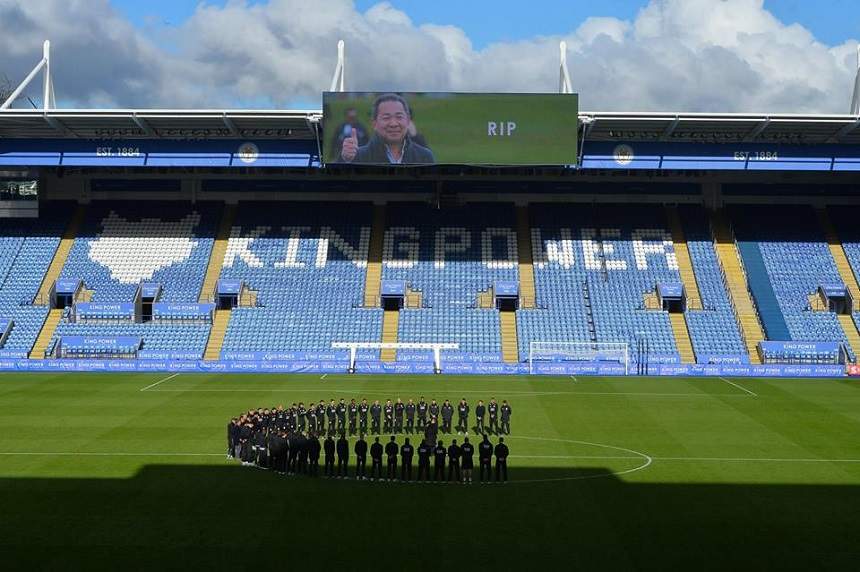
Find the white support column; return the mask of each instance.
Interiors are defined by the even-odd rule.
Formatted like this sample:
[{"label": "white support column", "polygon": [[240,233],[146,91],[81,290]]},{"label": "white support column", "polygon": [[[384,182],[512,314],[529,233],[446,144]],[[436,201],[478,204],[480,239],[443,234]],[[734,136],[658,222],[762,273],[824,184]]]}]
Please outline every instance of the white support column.
[{"label": "white support column", "polygon": [[566,56],[567,54],[567,45],[565,41],[561,41],[559,45],[560,55],[559,80],[559,85],[558,90],[560,94],[571,94],[573,93],[571,80],[568,69]]},{"label": "white support column", "polygon": [[350,348],[350,362],[349,373],[355,373],[355,368],[357,349],[358,349],[356,345],[352,345]]},{"label": "white support column", "polygon": [[857,47],[857,70],[855,76],[854,86],[851,103],[850,114],[856,116],[860,116],[860,44]]},{"label": "white support column", "polygon": [[46,110],[51,109],[52,91],[50,59],[50,41],[46,40],[43,44],[43,60],[45,63],[43,81],[43,109]]},{"label": "white support column", "polygon": [[343,40],[339,40],[337,46],[338,50],[337,61],[330,88],[330,91],[335,92],[341,92],[345,91],[345,51],[344,47],[345,45]]},{"label": "white support column", "polygon": [[441,373],[441,357],[440,359],[441,348],[437,345],[433,348],[434,354],[434,373]]}]

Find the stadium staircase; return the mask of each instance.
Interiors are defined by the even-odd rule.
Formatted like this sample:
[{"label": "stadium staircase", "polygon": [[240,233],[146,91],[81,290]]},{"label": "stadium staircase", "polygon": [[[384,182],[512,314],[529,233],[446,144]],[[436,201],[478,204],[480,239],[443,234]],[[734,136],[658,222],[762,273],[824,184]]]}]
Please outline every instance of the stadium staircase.
[{"label": "stadium staircase", "polygon": [[[36,297],[35,302],[41,305],[47,305],[50,299],[50,293],[56,281],[59,277],[66,262],[86,213],[86,205],[78,205],[62,237],[47,271],[44,276]],[[51,308],[47,315],[29,355],[30,359],[43,359],[64,313],[64,308]]]},{"label": "stadium staircase", "polygon": [[695,356],[686,321],[683,313],[669,313],[670,320],[676,344],[682,363],[695,363]]},{"label": "stadium staircase", "polygon": [[667,207],[666,212],[680,274],[687,298],[687,309],[697,310],[702,309],[702,301],[697,282],[681,221],[677,208],[673,207]]},{"label": "stadium staircase", "polygon": [[751,364],[760,364],[761,360],[758,351],[758,343],[764,339],[764,333],[758,318],[755,307],[747,289],[746,279],[732,231],[726,218],[725,212],[714,212],[711,221],[712,231],[718,259],[724,274],[737,321],[740,326]]},{"label": "stadium staircase", "polygon": [[199,302],[210,302],[214,294],[216,283],[220,277],[225,255],[227,248],[236,213],[236,205],[225,205],[217,232],[216,238],[212,247],[205,276],[199,297]]},{"label": "stadium staircase", "polygon": [[204,360],[209,361],[215,361],[220,359],[221,352],[229,323],[232,311],[231,309],[218,309],[215,314],[204,354]]},{"label": "stadium staircase", "polygon": [[74,243],[77,234],[86,214],[86,205],[78,205],[63,235],[48,269],[39,288],[35,303],[45,305],[50,296],[51,289],[53,288],[55,281],[59,278]]},{"label": "stadium staircase", "polygon": [[852,316],[848,314],[839,314],[837,317],[842,328],[856,361],[860,355],[860,334],[858,334],[858,327]]},{"label": "stadium staircase", "polygon": [[768,338],[774,340],[791,340],[792,338],[769,277],[762,252],[757,242],[747,241],[739,241],[737,247],[744,264],[750,291],[758,309],[762,325]]},{"label": "stadium staircase", "polygon": [[531,232],[529,221],[529,215],[527,207],[523,206],[516,209],[517,225],[518,265],[520,308],[527,309],[535,308],[536,304],[535,273],[534,275]]},{"label": "stadium staircase", "polygon": [[49,312],[41,329],[29,356],[32,359],[44,359],[46,351],[61,320],[64,313],[64,308],[52,308]]},{"label": "stadium staircase", "polygon": [[373,216],[365,280],[364,297],[364,307],[379,307],[381,303],[380,296],[382,269],[382,262],[385,228],[385,205],[374,205]]},{"label": "stadium staircase", "polygon": [[[396,343],[398,340],[399,314],[399,310],[394,309],[392,310],[385,310],[383,316],[382,343]],[[396,350],[392,349],[381,349],[380,358],[383,362],[393,362],[396,358]]]},{"label": "stadium staircase", "polygon": [[515,311],[509,310],[499,311],[502,354],[503,361],[507,363],[517,363],[519,360],[516,321],[516,316]]}]

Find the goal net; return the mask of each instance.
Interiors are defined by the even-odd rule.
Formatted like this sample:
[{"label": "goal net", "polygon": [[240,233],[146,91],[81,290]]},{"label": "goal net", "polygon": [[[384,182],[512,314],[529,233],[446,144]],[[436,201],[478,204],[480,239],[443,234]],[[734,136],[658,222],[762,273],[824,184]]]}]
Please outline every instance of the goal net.
[{"label": "goal net", "polygon": [[529,373],[534,373],[536,364],[540,363],[579,362],[612,362],[624,365],[624,374],[628,374],[629,355],[628,344],[624,343],[592,342],[531,342],[529,350]]},{"label": "goal net", "polygon": [[348,373],[355,373],[356,369],[356,362],[358,355],[358,350],[365,349],[388,349],[425,350],[432,351],[433,355],[434,373],[442,373],[442,367],[441,354],[442,350],[459,350],[459,343],[415,343],[405,342],[401,343],[363,342],[335,342],[330,346],[334,349],[349,349],[349,362]]}]

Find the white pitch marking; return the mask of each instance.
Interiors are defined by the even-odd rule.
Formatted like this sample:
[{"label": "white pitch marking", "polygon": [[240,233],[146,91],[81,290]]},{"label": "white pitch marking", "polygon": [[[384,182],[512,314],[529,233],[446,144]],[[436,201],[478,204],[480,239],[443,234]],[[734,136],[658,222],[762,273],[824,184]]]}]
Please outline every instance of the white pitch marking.
[{"label": "white pitch marking", "polygon": [[320,380],[324,380],[327,376],[327,374],[323,374],[320,378]]},{"label": "white pitch marking", "polygon": [[[682,393],[619,392],[599,392],[565,391],[544,392],[538,391],[531,392],[515,391],[507,391],[499,392],[487,390],[459,390],[460,394],[486,394],[490,392],[501,393],[508,395],[539,396],[564,395],[603,396],[630,396],[653,397],[746,397],[735,393],[729,394]],[[160,392],[251,392],[255,393],[280,392],[292,393],[302,391],[313,391],[318,388],[264,389],[170,389],[156,390]],[[391,395],[393,391],[357,390],[331,389],[326,390],[333,393],[379,395]]]},{"label": "white pitch marking", "polygon": [[179,374],[180,373],[175,373],[158,381],[139,390],[142,392],[150,389],[162,383],[170,380],[178,376]]},{"label": "white pitch marking", "polygon": [[750,395],[758,398],[758,394],[739,385],[723,377],[719,377],[719,379],[739,389],[740,389]]}]

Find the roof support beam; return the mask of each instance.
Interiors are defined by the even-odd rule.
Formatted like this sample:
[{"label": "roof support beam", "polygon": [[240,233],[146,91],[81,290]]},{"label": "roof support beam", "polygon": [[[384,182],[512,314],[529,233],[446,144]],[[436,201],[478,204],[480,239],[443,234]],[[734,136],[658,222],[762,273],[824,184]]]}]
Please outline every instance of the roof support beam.
[{"label": "roof support beam", "polygon": [[744,142],[752,142],[758,137],[766,130],[769,125],[771,121],[770,117],[766,117],[766,118],[755,126],[743,139]]},{"label": "roof support beam", "polygon": [[224,113],[222,116],[222,121],[227,129],[229,130],[232,136],[236,137],[240,137],[240,133],[234,121]]},{"label": "roof support beam", "polygon": [[47,113],[43,113],[43,117],[48,125],[50,126],[62,135],[70,135],[78,136],[73,132],[64,124],[57,118],[52,116]]},{"label": "roof support beam", "polygon": [[336,66],[331,83],[330,91],[335,92],[341,92],[345,91],[345,56],[344,41],[339,39],[337,46],[337,61]]},{"label": "roof support beam", "polygon": [[156,138],[159,137],[157,133],[148,123],[144,118],[140,117],[135,113],[132,113],[132,120],[147,136]]},{"label": "roof support beam", "polygon": [[558,93],[563,94],[573,94],[572,84],[567,64],[567,45],[565,41],[561,41],[559,44],[560,56]]},{"label": "roof support beam", "polygon": [[666,128],[661,135],[659,139],[661,141],[665,141],[669,139],[674,132],[681,121],[680,116],[676,115],[672,121]]},{"label": "roof support beam", "polygon": [[841,139],[851,133],[859,127],[860,127],[860,116],[854,121],[844,126],[827,141],[830,143],[837,143],[841,142]]}]

